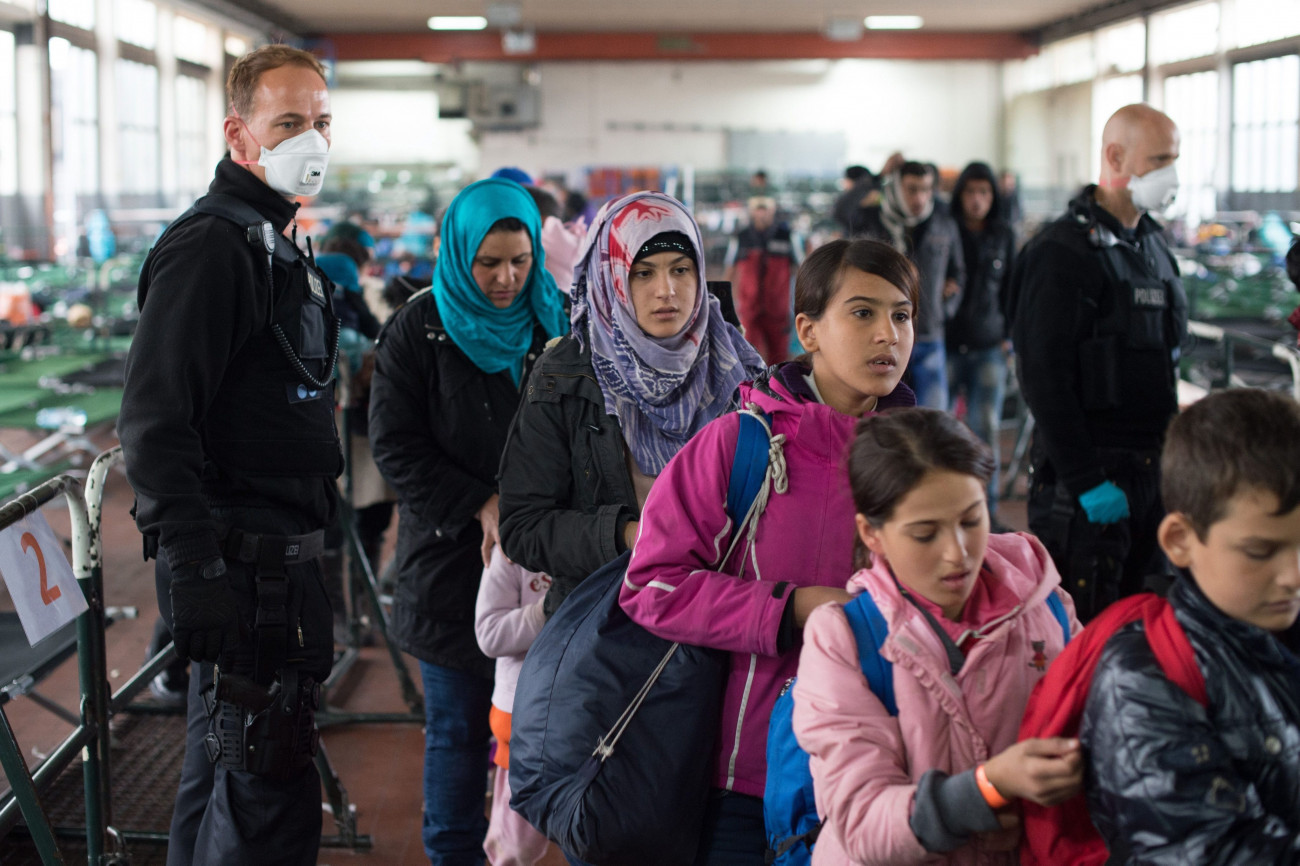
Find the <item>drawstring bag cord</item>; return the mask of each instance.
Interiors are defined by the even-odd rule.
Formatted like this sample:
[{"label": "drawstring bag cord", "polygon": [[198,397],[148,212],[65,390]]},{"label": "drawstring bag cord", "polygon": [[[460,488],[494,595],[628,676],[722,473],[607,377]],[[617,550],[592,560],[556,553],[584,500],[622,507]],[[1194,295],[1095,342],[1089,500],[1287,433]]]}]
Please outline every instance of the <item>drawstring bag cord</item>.
[{"label": "drawstring bag cord", "polygon": [[769,457],[766,473],[752,504],[742,519],[733,536],[732,542],[718,565],[728,562],[741,540],[745,540],[747,549],[752,546],[756,534],[760,516],[764,512],[772,493],[783,494],[788,491],[788,471],[783,448],[787,441],[786,434],[773,434],[769,421],[756,403],[750,402],[740,411],[757,419],[763,426],[769,436]]}]

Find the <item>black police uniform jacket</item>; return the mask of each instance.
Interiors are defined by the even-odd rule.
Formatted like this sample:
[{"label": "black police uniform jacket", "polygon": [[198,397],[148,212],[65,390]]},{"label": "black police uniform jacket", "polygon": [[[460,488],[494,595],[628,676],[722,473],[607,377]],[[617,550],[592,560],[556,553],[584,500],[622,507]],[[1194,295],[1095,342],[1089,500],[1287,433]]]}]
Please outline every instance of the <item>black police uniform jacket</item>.
[{"label": "black police uniform jacket", "polygon": [[1037,422],[1036,433],[1058,478],[1074,497],[1105,481],[1096,448],[1159,450],[1166,426],[1176,410],[1177,359],[1187,328],[1187,304],[1175,261],[1156,221],[1145,214],[1141,217],[1131,242],[1114,216],[1095,203],[1091,185],[1070,203],[1067,213],[1049,225],[1025,246],[1015,266],[1011,284],[1012,338],[1019,357],[1017,372],[1024,397]]},{"label": "black police uniform jacket", "polygon": [[583,349],[571,334],[546,349],[530,376],[500,467],[502,536],[505,555],[526,568],[547,573],[554,581],[547,595],[545,609],[552,613],[565,596],[591,573],[623,552],[625,524],[639,519],[640,509],[628,467],[623,435],[616,416],[606,413],[604,397],[593,370],[589,344]]},{"label": "black police uniform jacket", "polygon": [[[309,373],[321,381],[329,376],[329,349],[336,322],[328,299],[333,288],[285,238],[278,238],[293,262],[275,259],[273,292],[267,280],[265,247],[251,245],[245,227],[223,217],[200,213],[177,223],[166,231],[146,260],[139,279],[138,296],[141,314],[127,360],[125,391],[118,426],[129,480],[136,493],[138,526],[145,537],[155,537],[172,566],[219,556],[219,527],[211,509],[269,508],[277,513],[280,530],[306,534],[333,521],[337,497],[334,480],[342,469],[342,455],[334,423],[333,387],[307,387],[271,331],[276,322]],[[227,157],[220,162],[208,193],[233,196],[269,220],[278,236],[289,225],[298,207]]]},{"label": "black police uniform jacket", "polygon": [[1300,863],[1300,660],[1285,647],[1296,648],[1300,627],[1278,636],[1228,617],[1212,605],[1188,576],[1177,581],[1168,596],[1178,621],[1188,636],[1207,686],[1208,708],[1203,708],[1162,673],[1139,620],[1117,631],[1105,645],[1091,687],[1079,735],[1087,755],[1086,788],[1091,818],[1106,840],[1114,864],[1205,864],[1209,866]]},{"label": "black police uniform jacket", "polygon": [[[399,523],[396,553],[397,583],[390,625],[392,636],[401,648],[422,661],[491,678],[495,664],[479,650],[474,633],[474,608],[483,568],[480,550],[483,534],[476,513],[497,490],[496,473],[520,394],[508,372],[485,373],[464,354],[444,328],[431,289],[418,293],[387,322],[378,340],[370,401],[369,432],[373,455],[380,471],[398,493]],[[538,325],[521,382],[544,347],[545,335]]]}]

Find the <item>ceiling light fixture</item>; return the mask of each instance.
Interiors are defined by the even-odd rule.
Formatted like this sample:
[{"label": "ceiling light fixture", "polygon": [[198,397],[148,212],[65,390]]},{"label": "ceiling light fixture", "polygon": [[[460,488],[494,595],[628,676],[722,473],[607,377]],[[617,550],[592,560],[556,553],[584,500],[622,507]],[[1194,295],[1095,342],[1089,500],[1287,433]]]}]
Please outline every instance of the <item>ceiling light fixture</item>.
[{"label": "ceiling light fixture", "polygon": [[462,31],[481,30],[487,28],[487,18],[480,16],[431,16],[427,23],[430,30],[458,30]]},{"label": "ceiling light fixture", "polygon": [[864,24],[868,29],[879,30],[909,30],[920,29],[923,25],[923,20],[921,16],[909,15],[869,15],[864,20]]},{"label": "ceiling light fixture", "polygon": [[827,20],[823,29],[823,37],[833,41],[855,41],[862,38],[863,28],[861,20],[856,18],[832,17]]}]

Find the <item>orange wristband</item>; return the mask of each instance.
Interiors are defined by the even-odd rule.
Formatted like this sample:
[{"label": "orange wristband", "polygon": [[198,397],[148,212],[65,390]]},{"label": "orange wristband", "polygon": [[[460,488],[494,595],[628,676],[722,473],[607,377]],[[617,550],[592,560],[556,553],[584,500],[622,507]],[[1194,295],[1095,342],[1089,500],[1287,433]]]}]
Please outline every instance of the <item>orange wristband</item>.
[{"label": "orange wristband", "polygon": [[975,779],[978,787],[986,803],[994,810],[1000,809],[1010,805],[1010,801],[1000,793],[987,777],[984,764],[979,764],[975,770]]}]

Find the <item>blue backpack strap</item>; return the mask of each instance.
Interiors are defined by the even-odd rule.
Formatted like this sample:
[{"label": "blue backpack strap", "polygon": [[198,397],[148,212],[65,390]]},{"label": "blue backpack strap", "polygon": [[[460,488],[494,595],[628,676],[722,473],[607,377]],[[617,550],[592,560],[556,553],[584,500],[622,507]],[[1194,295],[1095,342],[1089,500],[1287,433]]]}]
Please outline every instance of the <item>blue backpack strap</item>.
[{"label": "blue backpack strap", "polygon": [[762,412],[762,421],[751,412],[739,411],[739,427],[726,501],[726,510],[734,526],[738,527],[754,502],[765,479],[769,462],[771,416]]},{"label": "blue backpack strap", "polygon": [[1065,646],[1069,644],[1071,638],[1071,634],[1069,618],[1063,602],[1057,592],[1054,589],[1049,595],[1047,601],[1048,606],[1062,628]]},{"label": "blue backpack strap", "polygon": [[891,716],[897,717],[898,713],[894,692],[892,664],[878,653],[888,633],[887,623],[869,592],[863,591],[843,607],[857,644],[860,665],[872,691],[882,703]]}]

